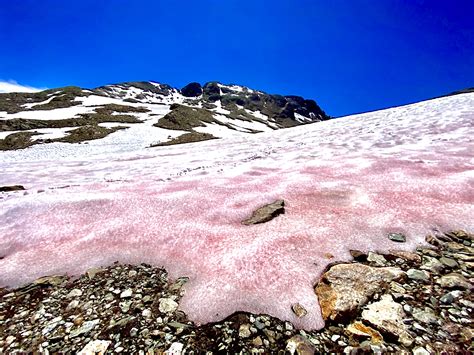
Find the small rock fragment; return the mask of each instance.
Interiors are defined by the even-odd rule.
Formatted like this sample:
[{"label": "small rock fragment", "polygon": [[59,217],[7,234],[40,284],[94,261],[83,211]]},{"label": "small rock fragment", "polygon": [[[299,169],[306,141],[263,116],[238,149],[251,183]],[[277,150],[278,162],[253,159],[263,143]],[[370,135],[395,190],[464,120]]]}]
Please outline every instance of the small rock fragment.
[{"label": "small rock fragment", "polygon": [[395,242],[401,242],[399,243],[406,242],[406,236],[400,233],[389,233],[388,236],[389,239]]},{"label": "small rock fragment", "polygon": [[440,262],[450,268],[454,268],[458,267],[458,263],[453,259],[445,257],[441,257],[439,260]]},{"label": "small rock fragment", "polygon": [[306,339],[302,336],[296,335],[289,339],[286,346],[286,350],[291,354],[304,355],[311,355],[315,353],[315,349],[313,345]]},{"label": "small rock fragment", "polygon": [[372,338],[371,339],[371,343],[378,344],[383,342],[383,338],[381,334],[376,330],[363,324],[362,322],[356,321],[348,326],[346,329],[349,333],[355,336]]},{"label": "small rock fragment", "polygon": [[72,290],[68,293],[66,297],[70,298],[74,297],[78,297],[82,295],[83,294],[81,290],[79,289],[74,289]]},{"label": "small rock fragment", "polygon": [[297,303],[292,305],[292,310],[296,316],[300,318],[305,316],[308,312],[307,311],[301,304]]},{"label": "small rock fragment", "polygon": [[111,342],[110,341],[102,340],[93,340],[88,343],[82,350],[77,353],[79,355],[92,355],[94,354],[101,355],[105,354]]},{"label": "small rock fragment", "polygon": [[239,328],[239,337],[242,338],[246,338],[250,337],[251,333],[250,328],[250,324],[241,324]]},{"label": "small rock fragment", "polygon": [[263,342],[260,336],[258,336],[252,340],[252,344],[255,346],[259,347],[263,345]]},{"label": "small rock fragment", "polygon": [[127,289],[122,292],[121,291],[120,298],[129,298],[131,297],[133,293],[131,289]]},{"label": "small rock fragment", "polygon": [[408,278],[412,279],[413,280],[418,280],[425,281],[429,280],[429,273],[423,270],[413,269],[409,269],[406,274],[407,274]]},{"label": "small rock fragment", "polygon": [[386,265],[387,261],[384,256],[376,253],[370,252],[368,254],[367,261],[372,262],[379,266],[383,266]]},{"label": "small rock fragment", "polygon": [[183,344],[178,342],[173,342],[175,343],[172,343],[169,349],[164,352],[164,354],[169,355],[181,355],[183,352],[184,345]]},{"label": "small rock fragment", "polygon": [[413,352],[413,355],[430,355],[430,352],[429,352],[425,349],[422,347],[418,347],[414,348],[412,352]]},{"label": "small rock fragment", "polygon": [[370,304],[362,313],[362,318],[381,331],[389,333],[400,338],[404,337],[408,338],[407,327],[403,321],[405,314],[402,307],[399,303],[394,302],[391,295],[386,294],[382,296],[380,301]]},{"label": "small rock fragment", "polygon": [[96,320],[88,321],[84,322],[80,328],[74,330],[70,333],[70,337],[73,338],[86,333],[90,332],[93,328],[101,322],[97,319]]},{"label": "small rock fragment", "polygon": [[413,314],[413,318],[417,320],[422,323],[429,324],[436,324],[438,320],[434,312],[431,308],[427,307],[423,309],[415,308],[412,313]]},{"label": "small rock fragment", "polygon": [[178,307],[178,303],[177,303],[173,300],[170,298],[161,298],[159,301],[159,308],[160,312],[165,313],[171,313],[175,311]]}]

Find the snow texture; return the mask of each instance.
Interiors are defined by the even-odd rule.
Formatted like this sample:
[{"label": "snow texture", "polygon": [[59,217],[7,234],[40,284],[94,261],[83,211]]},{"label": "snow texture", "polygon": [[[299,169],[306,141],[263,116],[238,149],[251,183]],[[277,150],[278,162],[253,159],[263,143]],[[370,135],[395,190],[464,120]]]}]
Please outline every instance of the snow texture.
[{"label": "snow texture", "polygon": [[[329,262],[351,260],[349,249],[384,251],[399,248],[409,250],[424,242],[424,237],[434,229],[463,228],[472,231],[474,218],[474,146],[473,142],[474,94],[464,94],[405,106],[276,131],[182,145],[136,150],[107,150],[104,144],[97,146],[94,154],[82,154],[82,149],[95,143],[70,145],[67,155],[55,144],[34,146],[24,150],[1,152],[0,182],[4,185],[23,184],[28,191],[1,194],[0,203],[0,286],[17,286],[44,275],[62,273],[78,274],[89,268],[118,261],[132,263],[144,262],[165,267],[172,277],[188,276],[190,280],[179,307],[198,323],[217,321],[238,310],[268,314],[294,322],[296,326],[307,329],[322,328],[323,322],[313,287]],[[240,224],[257,208],[276,199],[285,199],[286,213],[267,223],[250,226]],[[388,232],[401,232],[407,236],[407,243],[398,244],[387,239]],[[291,310],[291,304],[300,303],[309,313],[298,320]],[[106,138],[112,146],[114,133]]]}]

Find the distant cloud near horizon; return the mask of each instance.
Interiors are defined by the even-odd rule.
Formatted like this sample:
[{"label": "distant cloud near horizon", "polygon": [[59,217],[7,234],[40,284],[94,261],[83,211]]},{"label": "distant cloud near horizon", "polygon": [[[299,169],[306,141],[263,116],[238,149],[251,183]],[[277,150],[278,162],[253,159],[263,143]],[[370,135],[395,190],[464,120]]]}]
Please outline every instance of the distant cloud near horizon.
[{"label": "distant cloud near horizon", "polygon": [[0,80],[0,93],[22,92],[31,92],[29,93],[45,90],[45,88],[37,88],[25,85],[18,84],[17,82],[13,80],[5,81]]}]

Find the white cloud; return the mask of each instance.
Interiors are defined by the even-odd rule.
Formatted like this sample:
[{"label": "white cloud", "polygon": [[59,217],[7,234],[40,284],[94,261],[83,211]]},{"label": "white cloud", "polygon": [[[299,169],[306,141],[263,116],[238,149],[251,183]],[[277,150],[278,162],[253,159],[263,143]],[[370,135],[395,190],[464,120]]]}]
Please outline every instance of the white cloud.
[{"label": "white cloud", "polygon": [[46,89],[43,88],[37,88],[18,84],[16,81],[10,80],[8,81],[0,81],[0,93],[21,92],[36,92],[41,91]]}]

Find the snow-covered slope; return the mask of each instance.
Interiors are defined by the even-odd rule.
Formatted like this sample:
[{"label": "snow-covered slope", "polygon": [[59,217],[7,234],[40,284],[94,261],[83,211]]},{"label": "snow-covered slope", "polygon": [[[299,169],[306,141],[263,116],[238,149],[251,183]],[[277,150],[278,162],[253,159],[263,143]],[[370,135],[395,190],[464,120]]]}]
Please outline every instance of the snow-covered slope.
[{"label": "snow-covered slope", "polygon": [[[224,85],[216,82],[208,83],[202,87],[197,83],[193,83],[180,90],[165,85],[152,82],[133,82],[105,86],[90,90],[73,87],[49,90],[38,93],[24,93],[0,94],[0,150],[21,149],[40,144],[54,146],[34,148],[39,151],[62,150],[66,152],[75,151],[77,147],[67,145],[87,142],[95,147],[105,147],[104,150],[121,152],[144,148],[153,145],[172,144],[194,140],[201,140],[267,132],[282,128],[329,119],[314,101],[295,96],[286,96],[272,95],[235,85]],[[95,152],[92,147],[88,153]],[[81,149],[81,154],[85,153],[85,149]]]},{"label": "snow-covered slope", "polygon": [[[53,144],[36,146],[21,150],[0,152],[2,185],[24,185],[28,190],[1,194],[0,204],[0,285],[15,286],[46,274],[79,273],[91,267],[118,261],[136,263],[145,262],[166,267],[172,277],[188,276],[190,280],[180,306],[195,322],[208,322],[221,319],[238,310],[269,314],[292,321],[297,327],[320,328],[323,324],[313,287],[328,263],[351,259],[349,249],[367,250],[410,249],[423,242],[426,235],[437,229],[463,228],[472,231],[474,226],[474,130],[474,94],[462,94],[401,107],[254,135],[242,135],[196,143],[125,151],[103,145],[72,145],[67,154]],[[286,213],[267,223],[251,226],[240,224],[258,207],[278,199],[285,199]],[[386,237],[392,231],[407,235],[407,243],[397,244]],[[297,302],[309,311],[305,317],[297,318],[290,309]]]}]

